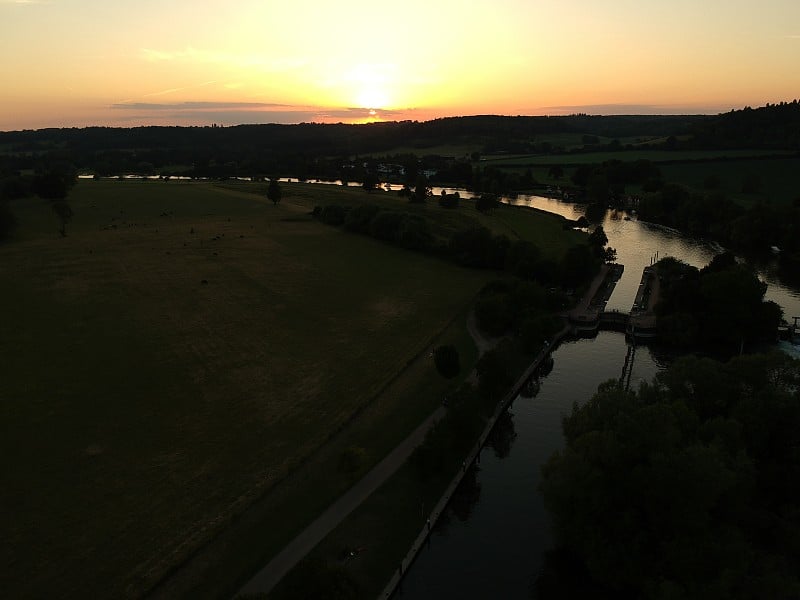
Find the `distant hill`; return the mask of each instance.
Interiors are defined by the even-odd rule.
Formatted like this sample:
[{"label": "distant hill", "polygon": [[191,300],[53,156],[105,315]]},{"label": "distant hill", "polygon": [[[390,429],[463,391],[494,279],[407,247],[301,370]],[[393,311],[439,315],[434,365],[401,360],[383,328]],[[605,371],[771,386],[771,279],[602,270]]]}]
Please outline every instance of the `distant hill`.
[{"label": "distant hill", "polygon": [[[214,177],[280,175],[344,178],[343,165],[357,156],[381,155],[445,155],[460,152],[454,157],[467,164],[472,153],[549,155],[570,152],[607,151],[647,147],[664,150],[737,148],[800,149],[800,107],[797,100],[756,109],[747,108],[720,115],[642,115],[600,116],[580,114],[565,116],[500,116],[490,115],[443,118],[425,122],[408,121],[350,125],[346,124],[244,125],[229,127],[140,127],[128,128],[94,127],[0,132],[0,177],[43,169],[57,162],[82,171],[108,175],[124,173],[154,173]],[[404,162],[397,156],[393,162]]]},{"label": "distant hill", "polygon": [[748,107],[700,120],[692,124],[691,131],[693,137],[692,146],[718,149],[745,148],[800,149],[800,103],[796,99],[791,102],[783,102],[754,109]]},{"label": "distant hill", "polygon": [[425,122],[408,121],[350,125],[341,124],[245,125],[226,127],[146,127],[124,128],[98,127],[0,132],[0,144],[13,152],[36,152],[67,148],[80,152],[119,150],[137,150],[154,148],[171,149],[210,146],[219,149],[229,145],[264,150],[301,151],[317,154],[349,154],[388,151],[399,146],[423,147],[457,140],[479,143],[495,140],[534,140],[536,136],[555,133],[578,133],[614,138],[638,135],[661,136],[686,134],[694,124],[707,118],[703,116],[592,116],[588,115],[516,117],[487,116],[441,118]]}]

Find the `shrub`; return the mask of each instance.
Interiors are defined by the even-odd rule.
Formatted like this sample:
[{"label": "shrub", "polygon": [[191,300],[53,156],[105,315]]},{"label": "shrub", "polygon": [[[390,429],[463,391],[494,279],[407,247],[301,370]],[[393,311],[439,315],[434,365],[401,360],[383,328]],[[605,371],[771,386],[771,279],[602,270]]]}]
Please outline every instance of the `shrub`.
[{"label": "shrub", "polygon": [[434,352],[434,361],[438,372],[447,379],[451,379],[458,375],[460,371],[460,364],[458,350],[452,345],[444,345],[436,348]]},{"label": "shrub", "polygon": [[322,222],[331,225],[338,226],[344,223],[346,216],[346,212],[344,208],[338,205],[327,205],[321,211],[319,217]]}]

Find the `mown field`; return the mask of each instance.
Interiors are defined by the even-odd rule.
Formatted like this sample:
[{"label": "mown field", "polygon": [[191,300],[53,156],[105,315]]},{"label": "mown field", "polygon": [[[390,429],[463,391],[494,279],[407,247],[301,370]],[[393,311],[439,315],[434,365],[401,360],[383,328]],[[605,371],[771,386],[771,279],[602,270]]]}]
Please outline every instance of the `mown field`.
[{"label": "mown field", "polygon": [[[452,328],[492,273],[467,269],[319,224],[307,215],[313,206],[331,201],[398,203],[395,197],[320,186],[285,186],[282,204],[273,206],[255,185],[169,182],[81,181],[69,196],[75,215],[63,239],[47,202],[29,199],[12,204],[21,226],[14,240],[0,247],[0,309],[4,315],[0,349],[0,422],[2,426],[0,501],[4,513],[1,579],[8,597],[111,597],[143,595],[173,567],[259,499],[262,509],[256,537],[222,553],[261,561],[411,430],[437,403],[445,386],[430,366],[406,373],[404,368],[442,332],[465,347],[463,326]],[[441,234],[475,220],[510,235],[543,236],[562,229],[558,220],[511,209],[486,218],[469,207],[448,212],[432,203],[424,208]],[[224,591],[257,565],[236,560],[212,574]],[[345,473],[335,471],[343,451],[356,445],[363,460]],[[557,253],[581,238],[576,235],[547,250]],[[433,381],[436,396],[414,393]]]},{"label": "mown field", "polygon": [[481,162],[499,167],[537,165],[571,165],[600,164],[609,160],[633,161],[640,160],[648,160],[655,163],[697,161],[727,158],[731,159],[785,155],[790,156],[795,153],[788,151],[758,150],[683,150],[677,151],[640,149],[615,152],[592,152],[561,155],[538,155],[508,156],[500,158],[487,158]]},{"label": "mown field", "polygon": [[[797,181],[797,173],[800,173],[800,157],[793,156],[784,158],[758,159],[665,165],[660,166],[664,181],[674,181],[699,191],[718,191],[744,206],[749,207],[760,201],[772,203],[776,205],[792,203],[795,199],[800,198],[800,188]],[[755,176],[758,181],[758,189],[752,192],[741,191],[744,180]],[[716,178],[716,185],[710,190],[705,187],[710,178]]]},{"label": "mown field", "polygon": [[[609,160],[620,160],[629,161],[644,158],[656,162],[665,182],[677,183],[700,193],[719,192],[745,207],[749,207],[759,202],[769,202],[777,205],[790,204],[800,196],[795,174],[800,171],[800,158],[795,154],[777,155],[750,151],[710,152],[652,152],[596,153],[581,155],[542,157],[523,159],[503,159],[504,163],[516,166],[504,166],[495,162],[489,163],[520,175],[529,170],[536,181],[542,184],[553,186],[572,185],[570,179],[578,167],[565,167],[562,178],[556,179],[551,176],[549,164],[559,163],[555,158],[561,158],[561,164],[600,164]],[[756,191],[743,191],[743,182],[754,177],[758,182]],[[642,194],[641,185],[628,185],[625,192],[632,194]],[[522,166],[525,160],[536,161],[530,166]]]}]

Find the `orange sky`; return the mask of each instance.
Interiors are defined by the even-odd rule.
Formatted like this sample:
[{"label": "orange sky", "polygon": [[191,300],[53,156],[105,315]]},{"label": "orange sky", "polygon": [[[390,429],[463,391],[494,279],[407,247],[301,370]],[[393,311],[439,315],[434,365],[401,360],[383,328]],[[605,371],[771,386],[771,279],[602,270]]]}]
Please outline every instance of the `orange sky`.
[{"label": "orange sky", "polygon": [[439,116],[476,114],[653,113],[718,112],[747,105],[756,106],[800,97],[800,3],[796,0],[491,0],[408,0],[400,5],[357,0],[221,1],[0,0],[0,130],[91,125],[188,124],[427,119]]}]

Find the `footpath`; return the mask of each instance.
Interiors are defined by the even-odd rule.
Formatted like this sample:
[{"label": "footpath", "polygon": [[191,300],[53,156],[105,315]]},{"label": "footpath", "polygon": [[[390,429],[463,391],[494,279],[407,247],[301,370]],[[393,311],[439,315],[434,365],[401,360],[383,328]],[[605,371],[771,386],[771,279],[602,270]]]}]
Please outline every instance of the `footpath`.
[{"label": "footpath", "polygon": [[[424,440],[426,434],[446,413],[446,408],[439,407],[388,455],[305,529],[264,567],[253,576],[239,591],[237,595],[267,594],[280,580],[343,520],[397,471]],[[462,469],[457,473],[432,511],[408,552],[379,598],[388,598],[399,584],[404,572],[414,559],[464,476],[469,465],[479,459],[480,451],[498,419],[517,395],[520,390],[563,338],[571,333],[571,327],[566,325],[540,351],[504,398],[499,402],[477,442],[464,461]],[[481,355],[499,343],[503,338],[486,338],[479,331],[472,311],[468,318],[467,327]],[[603,268],[593,282],[579,305],[584,311],[605,278],[607,269]],[[468,380],[474,381],[477,373],[473,370]]]},{"label": "footpath", "polygon": [[342,521],[404,464],[416,447],[424,441],[425,435],[432,426],[446,414],[446,408],[440,407],[421,424],[388,455],[305,529],[263,568],[239,591],[238,595],[264,594],[270,591],[290,569],[302,559]]},{"label": "footpath", "polygon": [[[406,462],[413,452],[424,440],[425,436],[435,423],[446,415],[446,408],[439,407],[388,455],[305,529],[265,566],[252,577],[239,591],[237,595],[267,594],[283,577],[356,508],[384,483]],[[468,330],[481,354],[495,346],[502,338],[486,338],[480,334],[472,311],[467,322]],[[470,375],[471,382],[477,378],[474,370]]]}]

